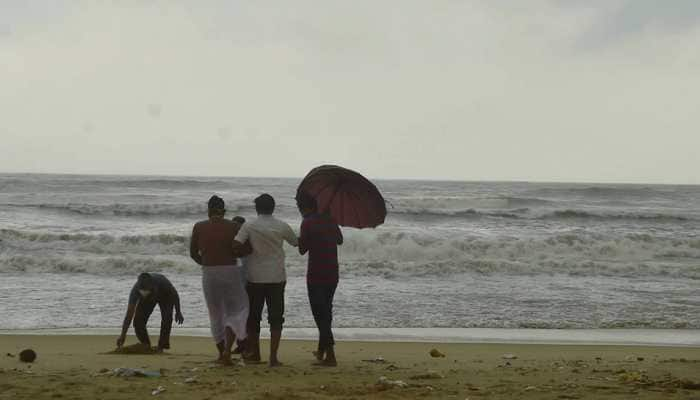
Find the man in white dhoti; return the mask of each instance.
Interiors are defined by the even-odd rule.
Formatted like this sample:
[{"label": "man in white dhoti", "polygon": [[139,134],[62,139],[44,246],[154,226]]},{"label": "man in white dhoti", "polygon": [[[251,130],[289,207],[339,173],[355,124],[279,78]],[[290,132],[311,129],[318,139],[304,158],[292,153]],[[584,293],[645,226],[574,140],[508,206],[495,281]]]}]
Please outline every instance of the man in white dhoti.
[{"label": "man in white dhoti", "polygon": [[208,204],[209,219],[195,224],[192,233],[190,249],[190,257],[202,267],[202,283],[209,314],[212,334],[219,353],[219,361],[226,365],[231,365],[231,349],[237,338],[242,341],[247,337],[246,326],[249,309],[249,303],[247,294],[243,285],[240,268],[237,264],[237,256],[234,252],[231,245],[237,231],[235,224],[231,221],[224,219],[225,211],[225,205],[223,199],[213,195]]}]

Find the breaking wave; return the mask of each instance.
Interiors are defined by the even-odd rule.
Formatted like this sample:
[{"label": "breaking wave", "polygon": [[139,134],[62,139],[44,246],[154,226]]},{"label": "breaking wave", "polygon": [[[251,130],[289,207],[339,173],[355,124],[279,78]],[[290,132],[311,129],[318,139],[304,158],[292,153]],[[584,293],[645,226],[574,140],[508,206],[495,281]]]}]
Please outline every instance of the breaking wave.
[{"label": "breaking wave", "polygon": [[699,221],[698,215],[683,215],[659,213],[648,213],[620,212],[611,210],[599,212],[594,212],[586,210],[565,209],[557,210],[540,210],[528,208],[518,208],[520,209],[490,210],[466,209],[462,210],[416,209],[390,210],[390,213],[414,217],[425,216],[430,216],[438,218],[445,218],[449,217],[469,219],[486,218],[527,219],[538,220],[566,220],[571,219],[605,221],[621,220],[647,222],[676,222]]},{"label": "breaking wave", "polygon": [[[78,203],[56,204],[47,203],[43,204],[3,204],[7,207],[32,209],[63,213],[67,213],[76,215],[95,216],[144,217],[198,217],[205,216],[208,208],[204,202],[179,203],[167,204],[169,203],[152,203],[144,202],[137,204],[121,203],[105,204],[107,205]],[[227,204],[228,211],[253,210],[253,206],[237,206],[233,204]]]},{"label": "breaking wave", "polygon": [[[541,238],[518,238],[514,237],[486,238],[464,236],[448,238],[415,233],[368,231],[348,231],[340,253],[343,274],[351,276],[382,276],[387,278],[447,276],[468,273],[486,274],[539,275],[567,274],[577,276],[662,276],[700,279],[700,238],[667,238],[644,234],[631,234],[614,237],[585,233],[557,234]],[[188,257],[189,236],[183,235],[145,235],[123,236],[29,232],[5,229],[0,231],[0,272],[75,272],[101,274],[117,274],[148,270],[160,270],[197,273],[198,268]],[[288,249],[288,270],[292,276],[303,276],[306,261],[292,249]]]}]

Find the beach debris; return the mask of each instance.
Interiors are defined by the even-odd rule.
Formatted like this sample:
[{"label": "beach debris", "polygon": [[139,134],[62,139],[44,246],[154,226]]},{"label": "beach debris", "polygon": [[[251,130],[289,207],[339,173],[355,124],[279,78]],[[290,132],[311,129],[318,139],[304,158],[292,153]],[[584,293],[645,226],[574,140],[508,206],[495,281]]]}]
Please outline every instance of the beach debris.
[{"label": "beach debris", "polygon": [[618,379],[624,383],[646,384],[650,382],[649,378],[644,371],[629,371],[629,372],[622,370],[622,372],[618,373]]},{"label": "beach debris", "polygon": [[25,349],[19,353],[19,357],[20,361],[27,363],[31,363],[35,361],[37,357],[37,355],[34,350],[30,349]]},{"label": "beach debris", "polygon": [[157,349],[146,344],[138,343],[132,345],[124,346],[118,348],[107,354],[154,354],[158,353]]},{"label": "beach debris", "polygon": [[122,377],[160,377],[161,373],[158,371],[151,371],[139,368],[127,368],[119,367],[121,368],[115,368],[111,372],[113,376]]},{"label": "beach debris", "polygon": [[109,369],[105,368],[101,368],[101,369],[90,375],[93,377],[109,375],[113,375],[113,371]]},{"label": "beach debris", "polygon": [[527,392],[537,390],[537,387],[535,386],[528,386],[524,388],[524,391]]},{"label": "beach debris", "polygon": [[434,347],[433,349],[431,349],[429,353],[431,357],[436,358],[443,358],[447,356]]},{"label": "beach debris", "polygon": [[8,352],[7,354],[6,352],[6,356],[9,357],[13,357],[14,359],[15,355],[13,354]]},{"label": "beach debris", "polygon": [[198,383],[198,378],[194,376],[193,376],[185,379],[184,383],[188,384],[197,383]]},{"label": "beach debris", "polygon": [[391,371],[394,371],[400,369],[401,369],[401,368],[393,364],[389,365],[384,369]]},{"label": "beach debris", "polygon": [[692,390],[700,390],[700,382],[696,382],[686,378],[674,378],[671,374],[667,374],[662,378],[658,380],[653,380],[648,377],[644,371],[631,371],[619,376],[619,378],[622,382],[646,387],[653,386],[662,387],[671,390],[677,389]]},{"label": "beach debris", "polygon": [[386,361],[382,356],[379,356],[372,359],[364,359],[361,361],[365,362],[376,363],[382,364],[387,362]]},{"label": "beach debris", "polygon": [[166,391],[166,388],[162,386],[159,386],[150,393],[154,396],[158,395],[163,392]]},{"label": "beach debris", "polygon": [[[503,364],[498,364],[496,368],[503,368],[508,367],[512,365],[510,362],[511,361],[507,361]],[[561,368],[563,368],[562,366]]]},{"label": "beach debris", "polygon": [[435,379],[442,379],[445,377],[444,376],[434,371],[428,371],[425,373],[416,375],[409,377],[409,379],[414,380]]},{"label": "beach debris", "polygon": [[677,386],[683,389],[690,390],[700,390],[700,384],[699,382],[695,382],[688,379],[681,379],[677,381]]},{"label": "beach debris", "polygon": [[384,376],[382,376],[378,379],[377,386],[380,388],[384,390],[395,388],[404,388],[408,387],[408,384],[400,380],[391,380]]},{"label": "beach debris", "polygon": [[510,360],[514,360],[518,358],[516,355],[509,353],[502,355],[502,359]]}]

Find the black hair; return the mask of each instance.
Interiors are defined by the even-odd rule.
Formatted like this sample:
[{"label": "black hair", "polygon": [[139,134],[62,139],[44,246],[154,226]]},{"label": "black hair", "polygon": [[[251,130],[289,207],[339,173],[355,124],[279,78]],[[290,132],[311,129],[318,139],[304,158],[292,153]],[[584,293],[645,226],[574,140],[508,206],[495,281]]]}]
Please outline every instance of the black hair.
[{"label": "black hair", "polygon": [[241,216],[234,216],[236,217],[232,218],[232,221],[241,224],[241,225],[245,223],[245,218]]},{"label": "black hair", "polygon": [[270,215],[273,213],[275,206],[275,201],[273,197],[266,193],[259,196],[254,200],[256,210],[257,214]]},{"label": "black hair", "polygon": [[138,287],[145,290],[151,290],[154,286],[153,277],[148,273],[142,273],[138,276],[137,283],[137,287]]},{"label": "black hair", "polygon": [[214,195],[209,199],[208,204],[208,208],[211,209],[217,209],[224,210],[225,208],[225,203],[223,199],[216,195]]},{"label": "black hair", "polygon": [[317,211],[318,205],[317,207],[317,202],[315,198],[307,193],[303,192],[297,193],[296,200],[297,206],[300,210],[307,209]]}]

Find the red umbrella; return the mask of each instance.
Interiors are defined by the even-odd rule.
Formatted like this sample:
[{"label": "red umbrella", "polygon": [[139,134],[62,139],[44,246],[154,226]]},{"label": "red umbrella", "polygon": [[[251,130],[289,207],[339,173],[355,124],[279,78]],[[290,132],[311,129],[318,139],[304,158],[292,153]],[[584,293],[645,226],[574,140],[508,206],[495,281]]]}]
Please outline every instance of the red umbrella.
[{"label": "red umbrella", "polygon": [[357,172],[339,166],[329,165],[324,165],[311,170],[302,181],[297,190],[297,194],[305,193],[314,197],[318,205],[318,211],[322,213],[329,212],[336,222],[342,226],[361,228],[373,228],[383,223],[387,214],[385,201],[376,186]]}]

